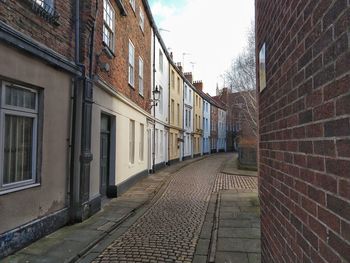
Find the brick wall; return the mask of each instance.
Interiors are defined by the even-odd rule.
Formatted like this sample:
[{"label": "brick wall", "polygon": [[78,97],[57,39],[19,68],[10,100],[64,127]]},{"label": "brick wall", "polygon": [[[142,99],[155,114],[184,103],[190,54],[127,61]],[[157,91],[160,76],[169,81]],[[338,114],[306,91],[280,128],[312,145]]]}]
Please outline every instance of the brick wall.
[{"label": "brick wall", "polygon": [[74,60],[74,23],[73,19],[74,1],[69,0],[65,1],[55,1],[55,9],[59,14],[58,24],[54,24],[49,22],[39,15],[33,6],[33,0],[24,0],[22,1],[0,1],[0,20],[20,32],[28,36],[71,60]]},{"label": "brick wall", "polygon": [[211,126],[210,131],[210,135],[211,139],[210,140],[214,139],[215,141],[213,146],[211,143],[211,148],[216,148],[217,141],[218,137],[218,108],[213,104],[212,103],[210,108],[211,110],[211,115],[210,117],[211,121],[210,125],[215,125],[214,126],[214,128]]},{"label": "brick wall", "polygon": [[[108,63],[110,67],[109,73],[102,69],[98,66],[94,66],[98,75],[107,82],[146,111],[150,112],[151,82],[152,67],[151,62],[151,26],[146,14],[146,12],[141,0],[136,0],[136,11],[133,10],[128,0],[122,1],[128,15],[123,16],[117,6],[115,1],[110,1],[114,7],[116,16],[115,35],[115,43],[114,56],[111,60],[102,50],[104,45],[102,40],[103,24],[102,7],[103,9],[103,1],[99,0],[99,14],[97,18],[96,33],[95,52],[99,54],[99,64]],[[128,83],[128,66],[129,38],[135,47],[135,84],[132,88]],[[139,87],[138,83],[139,69],[139,56],[142,57],[144,65],[144,96],[139,96]],[[142,31],[139,25],[139,13],[140,7],[143,11],[145,20],[144,27],[144,31]]]},{"label": "brick wall", "polygon": [[350,26],[350,2],[346,0],[310,0],[276,1],[256,0],[257,54],[265,41],[266,47],[267,86],[259,96],[260,160],[259,179],[262,214],[262,261],[266,263],[297,262],[350,262],[350,50],[349,46]]}]

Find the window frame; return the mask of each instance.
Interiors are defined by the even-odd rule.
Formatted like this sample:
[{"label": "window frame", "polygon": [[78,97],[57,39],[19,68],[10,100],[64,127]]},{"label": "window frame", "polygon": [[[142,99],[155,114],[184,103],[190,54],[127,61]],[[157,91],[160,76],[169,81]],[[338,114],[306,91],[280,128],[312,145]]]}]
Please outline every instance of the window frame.
[{"label": "window frame", "polygon": [[[103,0],[103,23],[102,38],[103,44],[112,51],[113,54],[115,47],[115,22],[116,24],[115,17],[115,11],[113,7],[113,6],[109,0]],[[107,4],[111,10],[112,12],[112,28],[110,28],[110,27],[105,19],[105,13],[106,9],[105,4]],[[105,29],[111,33],[111,45],[105,41],[104,36],[105,35],[104,33]]]},{"label": "window frame", "polygon": [[[39,120],[39,100],[40,98],[38,90],[19,85],[9,82],[4,81],[0,81],[0,139],[0,195],[33,187],[40,185],[38,182],[38,154]],[[5,123],[6,115],[31,118],[33,119],[31,150],[32,154],[31,159],[32,166],[31,167],[31,172],[32,178],[27,180],[20,181],[7,184],[4,184],[3,180],[4,178],[4,170],[2,169],[4,166],[4,161]],[[27,90],[35,94],[35,109],[25,108],[6,104],[5,100],[6,96],[5,91],[6,93],[7,86],[14,87],[25,90]]]},{"label": "window frame", "polygon": [[[144,62],[141,56],[139,56],[139,68],[138,81],[139,89],[139,93],[143,98],[144,96]],[[141,88],[142,86],[142,90]]]},{"label": "window frame", "polygon": [[[135,47],[130,39],[129,38],[128,53],[128,82],[130,86],[134,88],[135,86]],[[132,62],[130,59],[130,47],[132,47],[133,52],[132,57]],[[132,83],[131,80],[130,69],[132,69]]]},{"label": "window frame", "polygon": [[129,163],[130,165],[134,165],[135,163],[135,120],[130,119],[129,122]]},{"label": "window frame", "polygon": [[145,146],[144,148],[145,137],[144,134],[145,136],[145,125],[142,123],[140,123],[140,133],[139,150],[139,161],[142,162],[144,161],[144,150]]},{"label": "window frame", "polygon": [[164,57],[163,53],[161,49],[159,49],[159,62],[158,60],[159,64],[158,66],[160,71],[162,73],[163,73],[164,67]]},{"label": "window frame", "polygon": [[129,2],[134,12],[136,12],[136,0],[129,0]]},{"label": "window frame", "polygon": [[143,32],[144,32],[145,20],[144,14],[142,9],[140,6],[139,10],[140,8],[139,13],[139,25],[142,31]]}]

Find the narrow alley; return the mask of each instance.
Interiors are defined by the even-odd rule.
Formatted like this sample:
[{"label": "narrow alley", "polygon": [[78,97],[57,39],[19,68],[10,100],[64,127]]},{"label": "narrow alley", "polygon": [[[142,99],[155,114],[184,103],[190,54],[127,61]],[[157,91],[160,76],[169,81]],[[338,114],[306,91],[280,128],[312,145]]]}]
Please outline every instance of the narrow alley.
[{"label": "narrow alley", "polygon": [[[260,228],[257,192],[257,179],[252,172],[241,171],[242,175],[237,174],[238,169],[231,164],[236,161],[236,155],[230,154],[217,154],[191,161],[180,167],[176,168],[177,164],[151,176],[138,183],[122,196],[106,205],[102,211],[80,225],[63,228],[28,247],[8,258],[8,262],[39,262],[41,257],[46,262],[116,262],[228,262],[235,261],[251,263],[260,262]],[[145,202],[138,206],[132,216],[128,217],[120,214],[122,210],[126,215],[130,210],[118,208],[116,201],[123,202],[136,203],[141,199]],[[98,233],[95,240],[91,240],[94,233]],[[154,191],[154,196],[146,193]],[[104,231],[109,234],[103,236]],[[85,237],[90,235],[90,240]],[[107,223],[101,219],[107,219]],[[110,232],[106,226],[110,226]],[[81,241],[80,245],[76,244]]]}]

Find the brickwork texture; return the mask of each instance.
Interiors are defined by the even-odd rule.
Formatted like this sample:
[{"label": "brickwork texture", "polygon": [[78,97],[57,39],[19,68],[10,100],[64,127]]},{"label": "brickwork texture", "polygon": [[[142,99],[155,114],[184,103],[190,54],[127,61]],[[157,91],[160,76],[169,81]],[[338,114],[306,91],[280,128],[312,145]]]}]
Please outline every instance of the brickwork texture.
[{"label": "brickwork texture", "polygon": [[350,262],[350,48],[349,44],[350,30],[350,1],[346,0],[280,0],[274,1],[256,0],[257,58],[262,45],[266,43],[266,64],[267,84],[265,89],[259,93],[259,130],[260,134],[259,151],[260,164],[259,171],[259,182],[262,218],[262,262],[268,263],[297,262]]}]

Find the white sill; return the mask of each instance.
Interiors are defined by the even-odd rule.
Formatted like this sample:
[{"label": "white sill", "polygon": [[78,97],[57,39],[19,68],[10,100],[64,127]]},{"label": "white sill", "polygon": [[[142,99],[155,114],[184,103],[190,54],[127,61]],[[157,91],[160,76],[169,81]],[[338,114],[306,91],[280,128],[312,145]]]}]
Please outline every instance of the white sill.
[{"label": "white sill", "polygon": [[37,187],[41,185],[40,183],[35,183],[37,184],[32,184],[19,187],[9,189],[5,190],[1,190],[0,192],[0,196],[3,195],[19,191],[25,190],[31,188]]}]

